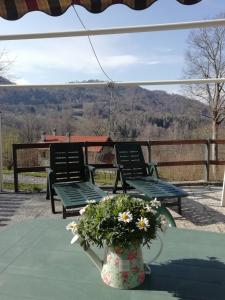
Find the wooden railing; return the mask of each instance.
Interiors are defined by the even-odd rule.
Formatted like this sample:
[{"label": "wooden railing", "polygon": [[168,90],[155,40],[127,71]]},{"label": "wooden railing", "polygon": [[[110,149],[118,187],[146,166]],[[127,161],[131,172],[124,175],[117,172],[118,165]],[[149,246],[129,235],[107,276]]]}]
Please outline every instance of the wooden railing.
[{"label": "wooden railing", "polygon": [[[157,163],[159,167],[190,166],[204,166],[204,180],[208,183],[210,176],[210,166],[215,165],[225,165],[225,160],[211,160],[211,145],[215,144],[220,145],[225,145],[225,140],[211,140],[199,139],[197,140],[164,140],[158,141],[154,140],[150,141],[135,141],[135,143],[139,143],[143,146],[147,146],[147,153],[148,161],[152,161],[152,153],[154,148],[158,146],[195,145],[200,145],[204,146],[204,155],[203,159],[199,160],[190,160],[158,161]],[[18,174],[25,172],[40,172],[45,171],[47,166],[34,166],[18,167],[18,150],[45,149],[49,149],[50,143],[36,143],[34,144],[13,144],[13,155],[14,177],[14,186],[15,192],[19,192]],[[89,157],[88,148],[94,146],[104,146],[113,147],[117,143],[122,143],[120,142],[87,142],[83,143],[79,143],[85,148],[85,158],[87,165],[89,162]],[[116,168],[113,164],[107,164],[103,163],[99,164],[95,164],[91,163],[98,169]],[[134,143],[132,142],[124,142],[127,143]]]}]

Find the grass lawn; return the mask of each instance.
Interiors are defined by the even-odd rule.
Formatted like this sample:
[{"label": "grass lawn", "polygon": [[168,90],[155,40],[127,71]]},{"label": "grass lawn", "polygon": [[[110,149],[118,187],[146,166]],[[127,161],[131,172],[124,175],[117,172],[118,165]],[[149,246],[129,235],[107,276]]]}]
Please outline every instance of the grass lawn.
[{"label": "grass lawn", "polygon": [[[46,185],[42,184],[36,184],[24,183],[20,183],[19,185],[19,189],[20,191],[33,192],[40,192],[46,189]],[[3,191],[4,189],[7,190],[14,190],[14,183],[8,182],[3,182]]]},{"label": "grass lawn", "polygon": [[[103,185],[114,185],[116,174],[115,172],[96,171],[95,178],[95,180],[96,184]],[[20,191],[39,192],[45,190],[46,190],[46,184],[30,183],[19,183],[19,189]],[[22,173],[19,173],[22,175],[32,177],[42,178],[46,178],[47,174],[46,172],[26,172]],[[14,190],[14,186],[13,182],[4,182],[3,184],[3,188],[9,190]],[[8,175],[12,175],[13,177],[13,170],[11,170],[4,169],[2,174]]]}]

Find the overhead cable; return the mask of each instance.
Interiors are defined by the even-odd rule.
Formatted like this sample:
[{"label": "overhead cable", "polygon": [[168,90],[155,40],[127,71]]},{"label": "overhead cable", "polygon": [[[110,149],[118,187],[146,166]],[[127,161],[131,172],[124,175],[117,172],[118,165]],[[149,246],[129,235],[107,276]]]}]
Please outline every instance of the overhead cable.
[{"label": "overhead cable", "polygon": [[[97,54],[90,37],[91,36],[87,35],[88,40],[94,55],[99,66],[101,70],[106,77],[110,82],[114,82],[113,81],[111,78],[106,72],[102,66]],[[85,31],[89,31],[88,30],[78,13],[74,5],[72,6],[75,13],[78,19],[82,26],[85,30]]]}]

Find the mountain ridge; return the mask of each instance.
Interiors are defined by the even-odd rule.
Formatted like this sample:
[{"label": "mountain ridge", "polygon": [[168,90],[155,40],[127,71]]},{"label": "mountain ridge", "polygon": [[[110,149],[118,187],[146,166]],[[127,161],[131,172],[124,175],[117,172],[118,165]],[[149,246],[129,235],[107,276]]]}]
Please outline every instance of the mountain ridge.
[{"label": "mountain ridge", "polygon": [[[152,127],[154,130],[153,136],[159,137],[164,135],[163,130],[173,130],[177,128],[182,130],[182,132],[197,129],[202,123],[209,122],[202,116],[208,114],[208,109],[205,104],[178,94],[170,94],[161,90],[149,90],[139,86],[133,87],[114,87],[116,88],[102,87],[97,87],[57,88],[13,88],[12,90],[3,87],[0,91],[0,109],[4,111],[7,117],[4,124],[9,128],[13,125],[19,128],[23,127],[22,123],[29,119],[36,125],[35,130],[51,132],[54,127],[58,127],[58,132],[65,135],[65,130],[75,132],[78,134],[104,134],[110,131],[112,136],[116,138],[124,138],[128,137],[139,138],[149,127],[150,133]],[[10,84],[9,80],[0,77],[0,81]],[[11,123],[9,117],[14,120]],[[161,129],[156,132],[155,128]]]}]

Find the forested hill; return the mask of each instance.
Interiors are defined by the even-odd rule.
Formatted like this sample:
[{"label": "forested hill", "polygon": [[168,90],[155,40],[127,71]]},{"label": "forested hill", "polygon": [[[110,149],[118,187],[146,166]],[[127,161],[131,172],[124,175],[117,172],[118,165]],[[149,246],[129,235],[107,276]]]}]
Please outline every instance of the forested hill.
[{"label": "forested hill", "polygon": [[[20,106],[24,111],[29,110],[32,105],[35,109],[45,104],[45,107],[51,107],[55,105],[56,109],[66,103],[70,102],[76,106],[81,106],[86,103],[95,103],[105,108],[111,97],[111,89],[107,88],[91,88],[57,89],[14,89],[13,90],[5,89],[0,90],[0,103],[5,106],[15,106],[16,112]],[[198,101],[192,100],[177,94],[169,94],[163,91],[158,90],[154,91],[149,90],[139,87],[132,88],[128,87],[121,87],[113,89],[113,97],[112,101],[124,103],[128,105],[133,105],[133,109],[153,112],[158,113],[171,113],[176,115],[193,114],[204,111],[206,110],[206,106]],[[11,82],[0,76],[0,83],[8,84]]]},{"label": "forested hill", "polygon": [[[163,129],[174,128],[175,125],[187,128],[191,130],[197,128],[200,124],[205,121],[201,116],[207,113],[207,107],[202,103],[177,94],[169,94],[163,91],[152,91],[136,86],[138,87],[125,87],[113,88],[112,93],[110,88],[97,88],[39,89],[23,89],[19,88],[10,90],[6,88],[1,88],[0,93],[0,109],[10,117],[14,116],[14,120],[18,127],[22,126],[23,115],[30,116],[34,120],[41,122],[37,127],[39,131],[42,126],[44,131],[50,132],[53,127],[57,127],[58,131],[63,134],[65,130],[76,130],[77,133],[96,134],[101,134],[108,130],[106,127],[110,120],[110,128],[112,136],[125,138],[128,135],[135,138],[139,137],[147,127],[155,126]],[[4,124],[8,127],[15,125],[6,120]],[[3,78],[0,78],[0,82],[5,83],[10,83]],[[89,123],[93,120],[93,125]],[[156,135],[161,135],[159,131]],[[47,116],[48,122],[45,122]]]},{"label": "forested hill", "polygon": [[0,84],[12,84],[12,82],[5,78],[1,76],[0,77]]}]

